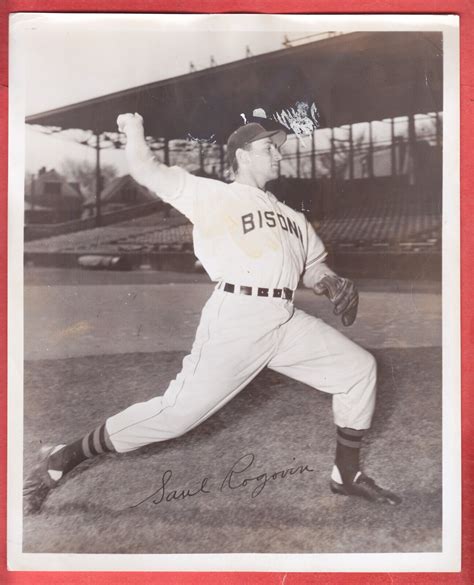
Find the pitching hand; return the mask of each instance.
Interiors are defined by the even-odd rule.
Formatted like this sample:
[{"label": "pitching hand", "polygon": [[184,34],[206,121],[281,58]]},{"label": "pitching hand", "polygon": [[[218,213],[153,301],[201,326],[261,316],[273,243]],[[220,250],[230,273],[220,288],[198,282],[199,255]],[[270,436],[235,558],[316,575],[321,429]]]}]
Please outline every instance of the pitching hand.
[{"label": "pitching hand", "polygon": [[117,124],[119,132],[125,133],[127,137],[131,135],[138,136],[144,136],[143,117],[139,114],[126,113],[118,116],[117,120]]},{"label": "pitching hand", "polygon": [[325,294],[334,305],[334,315],[342,315],[342,322],[345,327],[352,325],[356,318],[358,307],[358,292],[354,284],[351,280],[341,277],[335,274],[331,274],[323,277],[314,287],[315,294]]}]

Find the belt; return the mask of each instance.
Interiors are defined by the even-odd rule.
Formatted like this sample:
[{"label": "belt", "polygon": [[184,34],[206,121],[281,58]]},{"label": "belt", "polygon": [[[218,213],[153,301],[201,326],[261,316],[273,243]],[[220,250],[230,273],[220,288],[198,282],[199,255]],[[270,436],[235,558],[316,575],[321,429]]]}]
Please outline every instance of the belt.
[{"label": "belt", "polygon": [[241,286],[243,285],[238,286],[225,282],[220,282],[217,288],[229,293],[247,295],[255,295],[261,297],[265,297],[282,298],[289,301],[293,300],[294,291],[285,287],[272,289],[261,287]]}]

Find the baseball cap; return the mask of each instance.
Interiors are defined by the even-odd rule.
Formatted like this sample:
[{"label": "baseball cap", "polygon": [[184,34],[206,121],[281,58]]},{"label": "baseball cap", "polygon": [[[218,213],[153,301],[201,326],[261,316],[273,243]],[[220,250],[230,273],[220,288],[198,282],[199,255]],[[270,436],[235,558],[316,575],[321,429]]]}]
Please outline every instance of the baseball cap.
[{"label": "baseball cap", "polygon": [[261,124],[252,122],[244,125],[236,129],[229,137],[227,143],[227,155],[230,165],[232,165],[234,161],[236,152],[239,148],[243,148],[250,143],[266,138],[271,138],[277,147],[281,147],[286,140],[286,134],[284,130],[266,130]]}]

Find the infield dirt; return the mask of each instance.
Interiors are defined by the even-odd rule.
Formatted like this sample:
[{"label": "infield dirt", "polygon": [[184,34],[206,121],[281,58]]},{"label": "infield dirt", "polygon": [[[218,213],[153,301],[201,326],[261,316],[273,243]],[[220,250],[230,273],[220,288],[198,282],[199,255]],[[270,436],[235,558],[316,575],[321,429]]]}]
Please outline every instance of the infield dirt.
[{"label": "infield dirt", "polygon": [[[374,353],[379,367],[378,401],[374,424],[364,443],[364,467],[380,484],[398,492],[404,500],[397,508],[331,495],[328,486],[335,442],[330,397],[267,370],[212,418],[183,437],[124,455],[106,457],[80,467],[48,498],[41,515],[24,519],[24,551],[85,553],[388,552],[440,551],[441,543],[441,297],[426,282],[404,288],[404,292],[390,292],[375,284],[362,290],[358,321],[344,333]],[[74,440],[126,406],[164,392],[169,381],[178,373],[182,359],[191,346],[201,308],[213,288],[206,281],[153,284],[72,284],[36,285],[29,279],[25,291],[25,363],[24,464],[28,468],[41,441],[51,443]],[[341,328],[327,300],[301,289],[295,304]],[[251,463],[244,477],[268,475],[264,487],[255,494],[257,480],[233,488],[225,478],[238,462]],[[162,497],[175,489],[195,494],[179,500]],[[165,472],[171,472],[165,490],[161,490]],[[277,473],[286,470],[295,470],[283,476]]]}]

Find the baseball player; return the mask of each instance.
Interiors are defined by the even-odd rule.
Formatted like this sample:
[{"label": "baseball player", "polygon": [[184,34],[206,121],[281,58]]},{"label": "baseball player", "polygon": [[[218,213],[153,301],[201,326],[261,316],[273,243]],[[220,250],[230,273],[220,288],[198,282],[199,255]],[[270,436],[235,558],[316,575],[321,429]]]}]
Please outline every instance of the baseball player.
[{"label": "baseball player", "polygon": [[132,176],[182,213],[193,223],[194,252],[216,286],[203,310],[191,353],[183,360],[182,369],[163,394],[143,403],[138,403],[109,418],[96,429],[71,444],[44,447],[24,486],[24,513],[38,512],[51,489],[57,487],[66,474],[86,459],[110,452],[127,453],[149,444],[178,437],[203,422],[241,391],[263,368],[267,367],[332,395],[336,435],[335,463],[330,477],[330,489],[337,494],[362,497],[375,502],[398,504],[401,500],[398,496],[380,487],[360,469],[359,455],[363,435],[370,426],[374,410],[376,386],[376,362],[370,354],[321,320],[294,307],[293,300],[300,279],[317,293],[327,295],[345,326],[351,325],[357,316],[358,294],[352,282],[335,274],[325,263],[326,250],[312,226],[302,214],[279,202],[265,187],[268,181],[277,178],[281,147],[287,138],[284,130],[267,130],[256,122],[241,126],[228,138],[227,151],[236,179],[230,184],[191,175],[179,167],[169,167],[156,160],[146,144],[142,117],[137,114],[123,114],[117,119],[119,130],[127,136],[126,154]]}]

